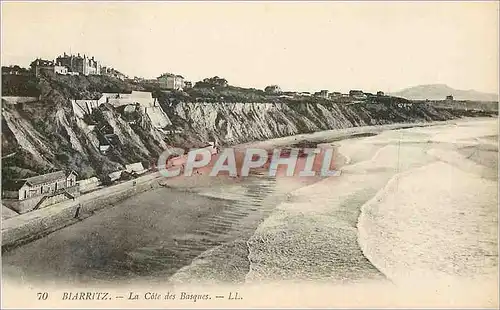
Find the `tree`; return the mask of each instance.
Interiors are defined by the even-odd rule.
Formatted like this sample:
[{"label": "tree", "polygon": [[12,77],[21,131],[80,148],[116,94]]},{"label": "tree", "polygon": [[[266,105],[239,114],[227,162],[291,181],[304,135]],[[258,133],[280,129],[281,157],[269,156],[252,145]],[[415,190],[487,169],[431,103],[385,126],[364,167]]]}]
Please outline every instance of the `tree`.
[{"label": "tree", "polygon": [[203,88],[222,87],[227,87],[229,82],[225,79],[217,76],[209,78],[206,78],[201,81],[197,82],[194,87],[197,88]]}]

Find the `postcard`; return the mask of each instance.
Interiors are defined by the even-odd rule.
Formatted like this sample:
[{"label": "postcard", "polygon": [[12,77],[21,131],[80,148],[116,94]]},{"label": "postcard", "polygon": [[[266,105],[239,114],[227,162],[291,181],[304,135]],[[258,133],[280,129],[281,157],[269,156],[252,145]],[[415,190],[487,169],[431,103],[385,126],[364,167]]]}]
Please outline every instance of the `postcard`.
[{"label": "postcard", "polygon": [[465,307],[498,308],[498,43],[498,2],[494,1],[378,1],[213,1],[1,1],[2,210],[2,309],[208,308],[382,308]]}]

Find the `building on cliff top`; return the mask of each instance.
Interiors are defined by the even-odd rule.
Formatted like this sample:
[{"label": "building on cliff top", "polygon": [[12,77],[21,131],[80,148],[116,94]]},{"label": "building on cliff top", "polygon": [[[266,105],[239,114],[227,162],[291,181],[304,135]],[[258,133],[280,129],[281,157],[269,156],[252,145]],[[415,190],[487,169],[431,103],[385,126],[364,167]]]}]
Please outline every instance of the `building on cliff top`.
[{"label": "building on cliff top", "polygon": [[359,90],[350,90],[349,95],[351,97],[355,99],[362,100],[366,99],[367,97],[367,96],[363,91]]},{"label": "building on cliff top", "polygon": [[73,72],[66,66],[62,65],[62,64],[55,61],[39,59],[35,59],[30,65],[31,68],[36,77],[40,76],[42,72],[48,72],[56,74],[65,75],[78,75],[81,73],[77,72]]},{"label": "building on cliff top", "polygon": [[54,61],[37,58],[30,65],[31,68],[33,73],[36,77],[39,77],[42,73],[43,72],[55,72],[55,66],[56,66]]},{"label": "building on cliff top", "polygon": [[320,91],[315,93],[314,95],[321,98],[328,99],[329,91],[327,90],[322,90]]},{"label": "building on cliff top", "polygon": [[270,85],[266,87],[265,87],[264,91],[267,93],[272,94],[280,94],[281,92],[281,88],[277,85]]},{"label": "building on cliff top", "polygon": [[157,78],[157,82],[159,83],[160,88],[164,89],[175,90],[181,90],[185,87],[185,83],[184,78],[183,76],[170,73],[165,73],[163,74]]},{"label": "building on cliff top", "polygon": [[79,195],[79,187],[76,181],[77,175],[73,170],[67,175],[62,171],[58,171],[24,179],[7,181],[2,186],[2,198],[4,204],[8,207],[20,213],[23,213],[63,201],[69,198],[74,199],[74,197]]},{"label": "building on cliff top", "polygon": [[62,75],[104,75],[117,78],[125,81],[126,76],[122,73],[110,67],[105,67],[92,56],[92,58],[84,54],[82,57],[79,53],[76,55],[69,55],[65,53],[62,55],[57,57],[54,61],[50,60],[36,59],[31,63],[31,67],[34,74],[38,77],[41,72],[47,71]]},{"label": "building on cliff top", "polygon": [[63,66],[69,69],[67,70],[73,72],[78,72],[78,73],[86,76],[91,75],[101,75],[101,66],[100,62],[96,61],[93,56],[88,58],[84,53],[83,58],[79,53],[76,55],[67,55],[65,52],[62,56],[58,56],[55,61],[59,66]]}]

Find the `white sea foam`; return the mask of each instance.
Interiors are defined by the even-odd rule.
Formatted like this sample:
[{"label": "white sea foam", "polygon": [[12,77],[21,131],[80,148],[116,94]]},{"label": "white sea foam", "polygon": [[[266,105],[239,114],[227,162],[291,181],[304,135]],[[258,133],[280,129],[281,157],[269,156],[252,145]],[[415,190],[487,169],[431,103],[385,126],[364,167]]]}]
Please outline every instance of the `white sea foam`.
[{"label": "white sea foam", "polygon": [[[384,276],[378,272],[363,255],[357,244],[357,234],[355,226],[359,211],[356,205],[363,201],[373,193],[373,189],[360,191],[361,187],[351,186],[350,191],[344,191],[343,184],[335,184],[339,178],[330,178],[314,185],[298,190],[291,195],[290,202],[280,204],[271,215],[258,228],[248,243],[249,250],[250,270],[246,278],[246,283],[291,280],[328,281],[335,282],[358,281],[368,279],[380,279]],[[373,183],[375,188],[384,184],[382,179],[366,178],[362,175],[344,176],[360,186],[365,181]],[[337,195],[331,195],[333,191]]]},{"label": "white sea foam", "polygon": [[454,282],[459,278],[470,278],[478,276],[492,276],[498,272],[497,229],[498,222],[497,209],[497,183],[462,171],[446,163],[437,162],[407,172],[392,179],[387,186],[363,207],[358,226],[360,237],[360,243],[365,254],[375,266],[396,283],[411,283],[418,279],[449,281]]},{"label": "white sea foam", "polygon": [[[468,145],[479,147],[478,138],[495,134],[495,120],[476,124],[480,129],[468,123],[437,128],[417,128],[383,133],[379,136],[340,142],[340,153],[353,159],[353,164],[343,168],[343,175],[339,178],[328,179],[308,187],[295,191],[288,202],[280,204],[270,216],[258,228],[248,243],[249,249],[250,271],[246,278],[247,282],[302,280],[352,281],[379,278],[382,274],[397,283],[413,283],[422,279],[429,283],[437,281],[448,285],[458,278],[465,281],[475,276],[496,280],[497,262],[497,181],[482,178],[487,169],[452,150]],[[357,224],[361,206],[363,211]]]}]

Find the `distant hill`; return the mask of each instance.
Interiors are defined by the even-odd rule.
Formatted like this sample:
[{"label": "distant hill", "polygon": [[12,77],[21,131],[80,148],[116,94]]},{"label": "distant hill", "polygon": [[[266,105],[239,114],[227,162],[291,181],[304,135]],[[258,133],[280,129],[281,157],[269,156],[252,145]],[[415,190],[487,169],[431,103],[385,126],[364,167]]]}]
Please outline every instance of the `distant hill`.
[{"label": "distant hill", "polygon": [[401,97],[412,100],[423,100],[427,99],[432,100],[443,100],[449,95],[453,95],[455,100],[463,100],[486,101],[498,101],[498,95],[491,93],[484,93],[473,90],[460,90],[454,89],[444,84],[431,84],[427,85],[421,85],[408,88],[398,92],[392,93],[389,95]]}]

